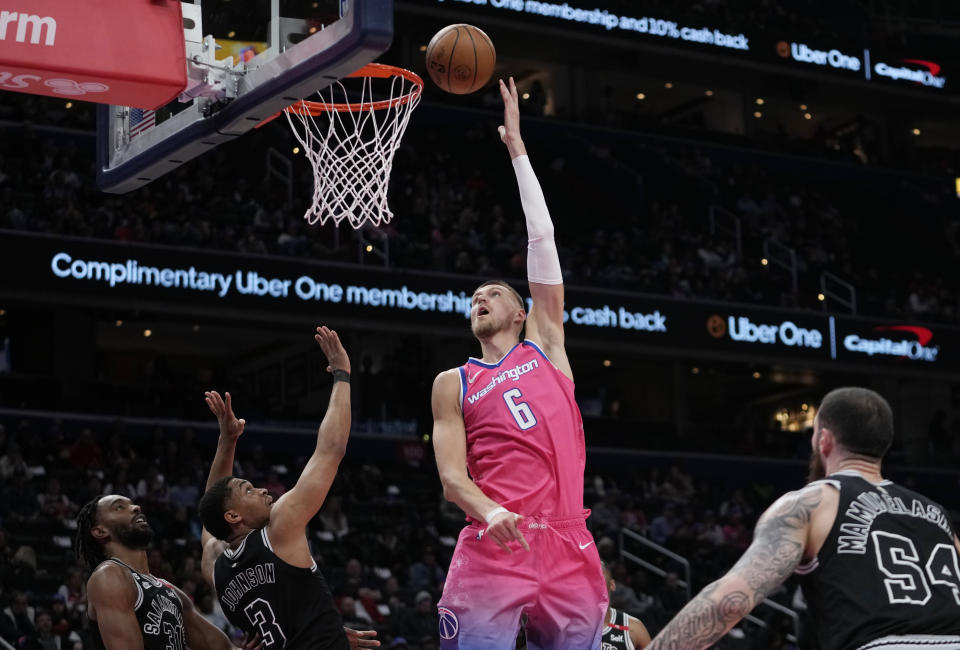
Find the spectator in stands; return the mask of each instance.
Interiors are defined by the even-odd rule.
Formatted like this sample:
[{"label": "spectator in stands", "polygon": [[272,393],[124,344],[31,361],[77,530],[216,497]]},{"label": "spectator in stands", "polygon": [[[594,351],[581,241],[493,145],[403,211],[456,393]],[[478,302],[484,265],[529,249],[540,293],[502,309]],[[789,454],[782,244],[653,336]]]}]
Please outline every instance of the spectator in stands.
[{"label": "spectator in stands", "polygon": [[18,639],[25,638],[35,633],[34,621],[35,619],[35,608],[29,605],[26,593],[22,591],[15,591],[12,596],[10,605],[3,610],[2,615],[7,619],[8,627],[13,631],[13,637],[6,640],[16,642]]},{"label": "spectator in stands", "polygon": [[26,641],[22,646],[24,650],[68,650],[83,646],[79,634],[71,633],[65,638],[54,630],[52,615],[49,611],[41,610],[36,613],[35,633],[27,637]]},{"label": "spectator in stands", "polygon": [[60,597],[67,611],[72,612],[76,611],[83,612],[86,606],[86,584],[81,569],[75,566],[69,569],[65,583],[58,588],[56,595]]},{"label": "spectator in stands", "polygon": [[431,594],[425,590],[419,592],[415,598],[414,609],[406,614],[400,622],[399,631],[400,635],[405,638],[411,650],[431,650],[436,647],[439,641],[438,634],[437,612]]},{"label": "spectator in stands", "polygon": [[751,538],[751,533],[744,523],[744,517],[738,509],[730,515],[728,523],[723,528],[725,544],[729,545],[739,550],[744,550],[749,546]]},{"label": "spectator in stands", "polygon": [[622,562],[618,562],[611,565],[611,573],[615,583],[615,588],[610,595],[610,607],[627,612],[636,618],[640,618],[655,605],[652,597],[646,594],[636,592],[627,576],[626,570]]},{"label": "spectator in stands", "polygon": [[10,442],[7,447],[6,452],[0,459],[0,479],[7,480],[13,477],[18,471],[25,475],[29,475],[29,470],[22,456],[19,445],[14,442]]},{"label": "spectator in stands", "polygon": [[616,501],[616,495],[611,493],[606,496],[602,497],[593,505],[592,511],[592,523],[594,527],[594,534],[599,536],[606,535],[614,535],[618,534],[621,527],[621,513]]},{"label": "spectator in stands", "polygon": [[409,569],[408,585],[411,589],[424,590],[437,590],[441,589],[447,572],[436,562],[436,557],[434,551],[431,547],[426,547],[423,552],[420,560],[412,564]]},{"label": "spectator in stands", "polygon": [[69,497],[61,492],[60,480],[55,477],[50,477],[47,482],[46,490],[42,493],[37,495],[37,501],[41,512],[48,517],[57,521],[68,518],[72,518],[76,513],[78,509],[77,505],[71,501]]},{"label": "spectator in stands", "polygon": [[371,616],[361,602],[351,596],[347,595],[340,598],[339,609],[345,627],[357,629],[369,629],[373,626],[373,621]]},{"label": "spectator in stands", "polygon": [[339,497],[329,497],[320,512],[319,517],[320,522],[325,530],[331,533],[339,539],[347,535],[350,531],[346,515],[342,510],[342,499]]},{"label": "spectator in stands", "polygon": [[[90,499],[97,494],[105,493],[108,494],[117,494],[135,500],[138,496],[136,486],[130,481],[128,471],[128,462],[122,459],[118,461],[109,451],[108,453],[115,468],[112,478],[100,489],[90,494]],[[111,443],[111,452],[113,447]]]},{"label": "spectator in stands", "polygon": [[186,508],[195,506],[199,498],[200,494],[198,487],[191,479],[187,472],[180,472],[177,483],[169,488],[167,494],[167,502],[173,506],[178,506]]},{"label": "spectator in stands", "polygon": [[717,521],[714,511],[711,509],[704,510],[703,520],[700,524],[697,533],[697,540],[699,543],[713,546],[720,546],[725,542],[725,538],[723,529]]},{"label": "spectator in stands", "polygon": [[65,600],[61,594],[55,593],[51,598],[50,612],[52,621],[52,629],[54,633],[60,636],[64,636],[69,635],[72,630],[79,630],[81,627],[81,615],[78,613],[72,614],[67,610]]},{"label": "spectator in stands", "polygon": [[652,520],[649,529],[649,536],[652,541],[658,544],[663,545],[667,543],[673,536],[676,529],[680,522],[676,514],[676,507],[673,502],[669,502],[664,505],[662,513]]},{"label": "spectator in stands", "polygon": [[680,585],[678,575],[673,572],[668,572],[665,578],[664,583],[658,593],[658,599],[664,611],[667,618],[671,618],[684,607],[687,601],[687,596],[685,588]]}]

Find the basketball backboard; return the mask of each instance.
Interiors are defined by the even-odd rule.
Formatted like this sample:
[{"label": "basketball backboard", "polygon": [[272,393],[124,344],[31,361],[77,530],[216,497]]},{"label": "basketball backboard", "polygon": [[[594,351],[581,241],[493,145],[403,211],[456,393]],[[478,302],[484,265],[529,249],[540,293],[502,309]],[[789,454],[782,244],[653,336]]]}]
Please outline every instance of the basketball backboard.
[{"label": "basketball backboard", "polygon": [[155,112],[114,105],[99,105],[97,117],[98,186],[105,192],[125,193],[144,185],[218,145],[250,131],[267,118],[364,66],[389,48],[393,35],[393,0],[334,0],[334,16],[321,17],[328,2],[304,2],[297,18],[284,16],[281,0],[270,0],[265,43],[229,43],[238,56],[217,57],[218,48],[223,54],[225,33],[212,37],[203,33],[204,18],[216,18],[217,5],[249,12],[259,3],[221,0],[182,2],[189,82],[178,100]]}]

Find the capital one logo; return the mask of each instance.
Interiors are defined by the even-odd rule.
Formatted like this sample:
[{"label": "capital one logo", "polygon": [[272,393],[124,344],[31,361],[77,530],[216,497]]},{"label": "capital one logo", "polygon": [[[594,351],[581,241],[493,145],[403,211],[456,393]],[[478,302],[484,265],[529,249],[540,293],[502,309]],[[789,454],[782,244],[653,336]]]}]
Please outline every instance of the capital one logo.
[{"label": "capital one logo", "polygon": [[915,82],[918,85],[937,88],[944,88],[947,79],[939,74],[942,68],[940,64],[930,61],[915,59],[902,59],[903,63],[917,66],[924,69],[917,69],[905,66],[892,66],[884,62],[878,62],[874,68],[876,74],[895,80],[903,79]]},{"label": "capital one logo", "polygon": [[844,348],[848,351],[872,356],[877,355],[892,356],[917,361],[936,362],[941,346],[929,345],[933,337],[933,333],[930,329],[916,326],[899,325],[897,326],[879,326],[874,328],[874,332],[901,332],[911,335],[916,339],[897,337],[895,335],[875,337],[862,337],[856,334],[847,335],[843,341]]},{"label": "capital one logo", "polygon": [[727,336],[731,339],[738,342],[778,345],[816,349],[820,349],[823,344],[823,335],[819,330],[803,328],[788,320],[783,321],[777,324],[760,324],[752,322],[748,316],[728,316],[725,321],[720,315],[712,315],[707,321],[707,331],[713,337],[719,339]]}]

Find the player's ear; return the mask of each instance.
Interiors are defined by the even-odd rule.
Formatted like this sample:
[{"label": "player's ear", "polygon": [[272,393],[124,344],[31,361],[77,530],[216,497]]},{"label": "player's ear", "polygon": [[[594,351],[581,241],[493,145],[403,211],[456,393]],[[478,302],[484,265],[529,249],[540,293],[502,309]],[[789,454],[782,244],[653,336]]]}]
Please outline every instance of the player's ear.
[{"label": "player's ear", "polygon": [[819,442],[818,440],[820,454],[825,457],[832,453],[835,449],[837,445],[836,439],[832,431],[828,428],[821,427],[820,430]]},{"label": "player's ear", "polygon": [[240,523],[242,519],[241,515],[234,510],[230,509],[224,512],[224,518],[230,526]]},{"label": "player's ear", "polygon": [[108,540],[110,536],[109,532],[102,524],[97,524],[90,528],[90,533],[93,538],[102,543]]}]

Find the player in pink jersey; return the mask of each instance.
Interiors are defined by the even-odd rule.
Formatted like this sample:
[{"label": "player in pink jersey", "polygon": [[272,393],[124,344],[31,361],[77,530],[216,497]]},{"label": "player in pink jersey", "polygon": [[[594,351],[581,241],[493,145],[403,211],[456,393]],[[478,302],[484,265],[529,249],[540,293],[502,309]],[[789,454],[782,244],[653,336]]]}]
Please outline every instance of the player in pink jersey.
[{"label": "player in pink jersey", "polygon": [[[608,596],[595,543],[584,522],[589,512],[583,509],[584,440],[582,420],[576,402],[571,368],[564,348],[563,311],[564,290],[551,219],[520,135],[517,91],[513,79],[499,84],[505,107],[500,134],[510,154],[517,178],[528,231],[528,282],[533,304],[527,315],[520,295],[505,282],[484,282],[474,293],[470,327],[481,345],[482,357],[438,375],[433,386],[434,446],[445,497],[465,510],[471,523],[460,534],[439,605],[438,618],[442,649],[505,650],[514,648],[522,613],[527,615],[527,647],[531,650],[598,650]],[[520,342],[520,332],[526,326],[526,339]]]}]

